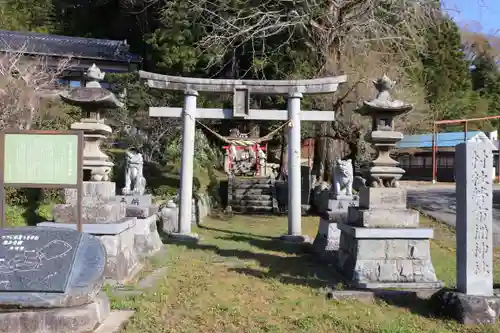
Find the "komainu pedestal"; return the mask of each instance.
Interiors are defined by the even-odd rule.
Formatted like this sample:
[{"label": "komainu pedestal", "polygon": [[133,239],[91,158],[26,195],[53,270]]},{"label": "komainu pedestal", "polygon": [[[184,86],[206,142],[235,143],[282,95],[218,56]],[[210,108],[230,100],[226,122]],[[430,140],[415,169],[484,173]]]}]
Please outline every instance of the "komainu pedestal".
[{"label": "komainu pedestal", "polygon": [[338,256],[338,265],[353,287],[374,289],[379,288],[401,288],[416,289],[420,288],[429,289],[442,287],[442,283],[437,279],[430,255],[430,241],[433,237],[433,229],[419,228],[419,212],[406,208],[406,190],[401,188],[364,188],[360,189],[360,200],[359,207],[349,207],[348,220],[346,224],[338,224],[341,233]]},{"label": "komainu pedestal", "polygon": [[353,196],[352,186],[354,173],[351,159],[343,161],[338,158],[332,171],[333,179],[330,195],[330,199],[328,202],[328,211],[322,214],[320,220],[317,234],[314,241],[313,246],[315,253],[322,259],[328,262],[335,260],[339,247],[340,235],[341,231],[338,227],[338,223],[346,223],[348,212],[348,208],[358,204],[358,200],[357,196]]}]

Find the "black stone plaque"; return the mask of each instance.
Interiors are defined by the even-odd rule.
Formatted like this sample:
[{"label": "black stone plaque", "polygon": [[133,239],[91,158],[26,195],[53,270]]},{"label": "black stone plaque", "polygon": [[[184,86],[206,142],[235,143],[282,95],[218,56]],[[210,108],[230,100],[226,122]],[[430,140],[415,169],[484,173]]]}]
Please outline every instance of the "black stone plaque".
[{"label": "black stone plaque", "polygon": [[28,292],[65,293],[74,262],[76,253],[80,245],[82,233],[71,230],[62,229],[58,230],[41,228],[13,228],[9,229],[0,229],[0,291],[7,292]]}]

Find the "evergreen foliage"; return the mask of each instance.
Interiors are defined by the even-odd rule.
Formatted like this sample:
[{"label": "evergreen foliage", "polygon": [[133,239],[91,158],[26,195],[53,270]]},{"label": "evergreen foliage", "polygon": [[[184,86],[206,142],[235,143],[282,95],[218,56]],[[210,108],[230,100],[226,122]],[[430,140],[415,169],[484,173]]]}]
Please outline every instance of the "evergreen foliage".
[{"label": "evergreen foliage", "polygon": [[[265,2],[274,16],[257,16],[247,21],[255,26],[262,24],[260,20],[268,19],[269,34],[259,32],[254,39],[249,37],[250,32],[243,31],[232,40],[214,43],[212,48],[205,45],[216,28],[208,26],[206,17],[193,8],[193,2],[186,0],[164,1],[132,1],[92,0],[83,2],[74,0],[5,0],[0,5],[0,29],[40,32],[76,36],[127,40],[133,51],[143,56],[145,70],[175,75],[216,78],[276,79],[309,78],[325,75],[339,75],[346,69],[349,77],[357,76],[360,82],[367,82],[381,69],[376,67],[391,61],[391,56],[379,56],[385,51],[410,55],[393,61],[402,69],[396,74],[414,86],[404,87],[410,96],[413,91],[425,91],[424,104],[417,107],[420,113],[418,130],[425,132],[430,130],[430,121],[420,123],[421,119],[433,120],[478,117],[497,114],[500,104],[500,80],[495,45],[484,42],[473,42],[474,56],[464,46],[462,30],[446,15],[434,13],[432,24],[424,20],[417,34],[424,33],[425,46],[393,42],[384,45],[378,35],[357,36],[351,21],[328,22],[323,13],[329,8],[322,2],[316,9],[301,8],[286,1]],[[166,162],[165,151],[170,151],[179,136],[178,122],[171,120],[164,123],[148,118],[147,106],[181,106],[183,96],[147,89],[135,74],[108,74],[107,79],[118,93],[126,89],[127,109],[112,114],[113,122],[120,139],[143,148],[150,159],[162,163]],[[304,124],[303,137],[311,137],[334,130],[337,138],[346,142],[352,153],[362,149],[355,140],[362,140],[362,124],[354,117],[346,116],[347,122],[341,126],[322,128]],[[406,22],[403,7],[396,1],[379,6],[372,19],[380,21],[379,28],[392,22],[391,33],[401,29],[401,39],[413,39],[412,31],[403,29]],[[227,1],[217,0],[218,6],[210,7],[208,2],[200,0],[200,3],[222,19],[251,16],[253,8],[261,6],[263,2]],[[286,108],[286,101],[283,97],[252,96],[251,106],[255,108]],[[337,112],[351,110],[363,99],[371,98],[373,94],[356,88]],[[231,96],[203,95],[199,97],[199,106],[231,106]],[[337,99],[311,98],[303,100],[303,108],[331,109],[332,105],[340,105]],[[365,56],[368,46],[380,57],[371,67],[369,62],[363,63],[358,73],[351,73],[357,61]],[[227,129],[240,124],[226,121],[210,121],[209,125],[226,135]],[[364,38],[375,40],[364,44],[360,54],[345,45]],[[260,122],[262,132],[270,131],[278,125],[274,122]],[[220,150],[220,144],[209,133],[205,133],[212,146]],[[483,130],[496,128],[496,122],[475,125]],[[419,10],[431,11],[440,1],[434,1]],[[140,130],[143,136],[126,134],[129,128]],[[291,24],[307,14],[310,20],[299,24]],[[273,28],[272,24],[290,24],[285,29]],[[339,34],[324,35],[324,31],[335,31],[344,28]],[[279,136],[272,144],[286,144]],[[208,157],[203,163],[213,163]],[[345,34],[352,34],[349,40]],[[353,63],[346,66],[346,60]]]}]

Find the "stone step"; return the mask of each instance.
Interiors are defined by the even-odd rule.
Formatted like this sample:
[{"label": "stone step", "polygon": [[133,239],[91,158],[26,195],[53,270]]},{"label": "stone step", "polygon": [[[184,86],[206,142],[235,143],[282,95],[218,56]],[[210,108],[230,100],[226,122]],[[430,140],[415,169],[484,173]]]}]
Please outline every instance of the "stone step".
[{"label": "stone step", "polygon": [[273,214],[273,209],[272,207],[262,206],[232,206],[232,208],[233,212],[238,213],[244,213],[263,214]]},{"label": "stone step", "polygon": [[233,179],[233,184],[271,184],[271,180],[268,178],[267,177],[263,178],[257,177],[253,177],[255,178],[239,178]]},{"label": "stone step", "polygon": [[272,207],[273,203],[272,200],[268,201],[254,200],[243,200],[245,201],[237,200],[232,200],[231,203],[232,207],[234,205],[249,207],[247,206],[256,206],[254,207],[261,206],[267,206]]},{"label": "stone step", "polygon": [[233,187],[232,194],[234,196],[238,196],[249,195],[253,196],[258,195],[272,195],[273,191],[271,189],[267,188],[261,188],[255,189],[249,188],[245,189],[240,188],[234,189]]},{"label": "stone step", "polygon": [[269,189],[273,187],[274,185],[266,183],[233,183],[232,186],[233,189]]},{"label": "stone step", "polygon": [[267,200],[271,201],[273,197],[273,195],[269,194],[254,194],[256,195],[249,194],[251,195],[247,194],[241,195],[243,194],[232,195],[232,200],[244,200],[242,201],[253,200],[265,201]]}]

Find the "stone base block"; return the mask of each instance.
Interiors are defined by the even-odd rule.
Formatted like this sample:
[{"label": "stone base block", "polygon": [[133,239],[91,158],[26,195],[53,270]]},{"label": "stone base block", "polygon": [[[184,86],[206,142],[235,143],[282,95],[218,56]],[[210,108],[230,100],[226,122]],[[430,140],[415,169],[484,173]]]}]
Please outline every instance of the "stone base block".
[{"label": "stone base block", "polygon": [[338,224],[322,218],[320,220],[318,231],[313,243],[313,248],[315,253],[318,254],[321,259],[330,260],[328,261],[336,259],[337,252],[339,249],[340,236],[341,232],[338,228]]},{"label": "stone base block", "polygon": [[[125,218],[120,221],[112,223],[102,224],[82,224],[82,232],[97,236],[104,235],[114,235],[119,234],[129,229],[133,229],[136,224],[136,218]],[[37,224],[37,226],[42,227],[65,228],[77,230],[77,224],[64,224],[52,222],[42,222]]]},{"label": "stone base block", "polygon": [[[92,197],[98,199],[105,200],[112,197],[116,195],[116,184],[113,182],[109,182],[103,181],[99,182],[95,181],[83,181],[82,191],[83,197]],[[65,203],[70,204],[76,204],[77,196],[77,189],[72,188],[70,189],[65,189],[64,191]]]},{"label": "stone base block", "polygon": [[311,242],[310,238],[306,235],[292,235],[284,234],[286,235],[281,235],[280,238],[282,241],[294,243],[309,243]]},{"label": "stone base block", "polygon": [[407,209],[407,190],[403,188],[385,188],[365,187],[361,187],[359,194],[359,207],[366,209]]},{"label": "stone base block", "polygon": [[146,195],[118,195],[111,197],[110,201],[111,200],[115,202],[119,202],[124,203],[128,205],[134,205],[143,207],[147,207],[152,205],[153,196],[149,194],[144,194]]},{"label": "stone base block", "polygon": [[54,308],[41,310],[37,309],[8,310],[8,311],[0,309],[0,333],[59,333],[63,332],[82,333],[86,333],[93,332],[108,316],[110,312],[110,307],[108,297],[103,293],[96,297],[95,302],[82,306],[63,308]]},{"label": "stone base block", "polygon": [[335,199],[330,199],[328,203],[328,210],[332,212],[347,213],[348,207],[352,207],[357,206],[359,205],[359,201],[357,198],[349,197],[339,197],[339,196]]},{"label": "stone base block", "polygon": [[488,296],[480,296],[468,295],[449,289],[442,289],[435,293],[431,298],[431,304],[436,315],[454,319],[460,323],[468,325],[487,324],[493,324],[499,321],[500,315],[500,295]]},{"label": "stone base block", "polygon": [[[126,206],[121,203],[108,203],[100,201],[93,202],[84,202],[82,209],[82,223],[88,224],[111,223],[125,218],[126,214]],[[77,212],[76,205],[70,204],[60,204],[54,206],[52,213],[55,222],[60,223],[76,223],[77,219]]]},{"label": "stone base block", "polygon": [[105,246],[107,253],[107,262],[104,276],[108,283],[126,283],[136,275],[142,266],[139,260],[139,256],[135,248],[135,237],[133,229],[128,229],[121,233],[114,235],[103,235],[98,237]]},{"label": "stone base block", "polygon": [[349,288],[360,289],[365,289],[369,290],[380,289],[392,289],[415,290],[436,290],[443,287],[444,283],[440,281],[434,282],[403,282],[399,283],[383,282],[358,282],[352,281],[348,283]]},{"label": "stone base block", "polygon": [[126,216],[129,217],[135,217],[139,219],[145,219],[149,217],[158,213],[159,208],[155,205],[145,206],[127,205],[126,208]]},{"label": "stone base block", "polygon": [[341,223],[347,223],[347,216],[348,218],[347,212],[337,212],[327,211],[327,212],[323,214],[320,216],[320,220],[325,220],[330,222]]},{"label": "stone base block", "polygon": [[[107,236],[113,236],[120,235],[130,229],[134,236],[133,245],[135,251],[139,257],[145,257],[150,256],[160,250],[163,245],[157,230],[157,214],[149,216],[147,219],[126,218],[117,223],[101,224],[82,224],[82,232],[94,235],[98,237]],[[76,230],[76,224],[59,224],[51,222],[43,222],[36,225],[42,227],[49,227],[70,228]]]},{"label": "stone base block", "polygon": [[350,282],[350,284],[359,288],[417,288],[430,289],[442,286],[441,282],[437,279],[430,255],[430,243],[429,239],[433,237],[432,229],[395,229],[373,228],[357,228],[341,223],[338,227],[342,230],[340,239],[337,265],[344,275]]},{"label": "stone base block", "polygon": [[134,244],[136,251],[140,257],[148,257],[156,253],[162,248],[163,244],[158,233],[157,228],[157,216],[156,214],[144,219],[137,219],[135,226],[133,229],[134,235]]},{"label": "stone base block", "polygon": [[[86,225],[83,225],[83,231],[92,231],[92,234],[98,238],[103,244],[106,250],[107,258],[104,274],[105,279],[109,283],[124,283],[131,280],[141,267],[139,260],[139,255],[136,250],[135,243],[135,230],[137,227],[137,219],[131,218],[119,223]],[[76,228],[76,224],[60,224],[48,222],[44,222],[37,225],[47,227],[61,227]]]},{"label": "stone base block", "polygon": [[372,228],[417,228],[419,225],[419,212],[415,210],[411,209],[362,209],[358,207],[349,207],[347,216],[348,224],[361,227]]}]

